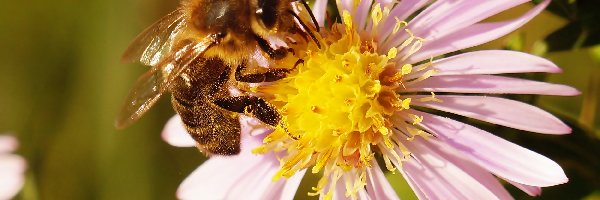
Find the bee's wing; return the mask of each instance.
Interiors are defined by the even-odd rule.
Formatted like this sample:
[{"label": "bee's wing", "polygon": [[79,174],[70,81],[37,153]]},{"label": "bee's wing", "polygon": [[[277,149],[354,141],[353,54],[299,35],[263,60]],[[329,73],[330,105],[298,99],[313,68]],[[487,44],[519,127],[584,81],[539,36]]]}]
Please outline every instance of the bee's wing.
[{"label": "bee's wing", "polygon": [[149,66],[154,66],[170,52],[175,38],[181,30],[182,26],[185,24],[183,18],[184,16],[179,9],[170,13],[156,22],[139,34],[129,46],[122,56],[121,61],[125,63],[129,62],[133,62],[138,60],[142,63]]},{"label": "bee's wing", "polygon": [[124,128],[136,121],[159,99],[162,94],[168,90],[172,82],[196,59],[208,48],[215,43],[215,36],[210,35],[203,38],[199,41],[184,40],[181,45],[178,45],[178,50],[172,52],[153,67],[146,73],[139,77],[129,94],[125,103],[115,123],[116,128]]}]

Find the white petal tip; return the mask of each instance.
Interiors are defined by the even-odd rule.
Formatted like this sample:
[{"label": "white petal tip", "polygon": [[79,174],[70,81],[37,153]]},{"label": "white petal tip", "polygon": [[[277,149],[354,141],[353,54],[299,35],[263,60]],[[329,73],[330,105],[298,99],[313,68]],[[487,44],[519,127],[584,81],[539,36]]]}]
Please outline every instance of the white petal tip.
[{"label": "white petal tip", "polygon": [[187,132],[182,123],[181,118],[177,115],[170,119],[165,126],[161,134],[162,139],[172,146],[179,147],[195,147],[196,143],[193,139]]}]

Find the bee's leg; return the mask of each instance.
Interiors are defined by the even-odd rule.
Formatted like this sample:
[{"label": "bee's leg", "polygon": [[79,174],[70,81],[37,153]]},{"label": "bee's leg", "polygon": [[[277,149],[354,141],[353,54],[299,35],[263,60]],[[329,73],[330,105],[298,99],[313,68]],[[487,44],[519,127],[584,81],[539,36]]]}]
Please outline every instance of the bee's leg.
[{"label": "bee's leg", "polygon": [[247,67],[243,64],[238,66],[235,72],[235,78],[237,81],[250,83],[273,82],[284,78],[292,71],[301,63],[303,63],[303,59],[299,59],[295,64],[293,68],[289,69],[279,68],[269,68],[266,72],[246,74],[242,74],[242,71]]},{"label": "bee's leg", "polygon": [[275,49],[273,49],[270,45],[268,41],[261,37],[257,35],[255,35],[255,39],[262,50],[268,54],[271,59],[279,60],[284,58],[287,54],[289,51],[289,49],[287,48],[282,47]]},{"label": "bee's leg", "polygon": [[268,103],[263,99],[259,97],[251,96],[240,96],[236,97],[230,97],[218,99],[213,103],[225,109],[233,112],[249,114],[254,117],[269,125],[273,126],[277,126],[281,119],[281,117],[277,111],[275,107]]}]

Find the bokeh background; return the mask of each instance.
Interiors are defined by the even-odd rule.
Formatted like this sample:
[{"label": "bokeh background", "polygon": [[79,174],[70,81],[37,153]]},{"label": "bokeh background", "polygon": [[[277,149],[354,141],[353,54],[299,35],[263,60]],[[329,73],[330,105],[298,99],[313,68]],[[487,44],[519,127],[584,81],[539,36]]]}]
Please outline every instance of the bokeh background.
[{"label": "bokeh background", "polygon": [[[173,115],[168,98],[164,98],[137,123],[124,130],[116,130],[113,126],[114,119],[135,79],[149,68],[138,64],[123,64],[119,62],[120,56],[131,40],[148,25],[176,8],[178,0],[31,0],[27,1],[4,1],[0,7],[0,132],[16,135],[21,143],[18,153],[28,160],[25,186],[15,199],[173,199],[179,183],[206,158],[194,148],[173,148],[161,140],[160,133],[167,119]],[[518,31],[493,42],[472,49],[511,49],[527,52],[548,58],[563,68],[563,74],[525,74],[520,77],[570,85],[582,90],[582,95],[575,97],[556,97],[516,95],[507,96],[536,105],[558,116],[573,128],[573,134],[566,136],[552,136],[523,132],[473,121],[469,121],[500,136],[552,158],[564,168],[571,181],[566,184],[544,189],[540,199],[600,199],[600,99],[600,4],[595,0],[554,0],[547,10]],[[398,174],[388,174],[389,178],[403,199],[415,198]],[[507,11],[488,20],[509,19],[523,13],[534,4],[529,3]],[[306,176],[296,199],[307,199],[306,193],[317,177]],[[512,187],[507,186],[517,199],[531,198]]]}]

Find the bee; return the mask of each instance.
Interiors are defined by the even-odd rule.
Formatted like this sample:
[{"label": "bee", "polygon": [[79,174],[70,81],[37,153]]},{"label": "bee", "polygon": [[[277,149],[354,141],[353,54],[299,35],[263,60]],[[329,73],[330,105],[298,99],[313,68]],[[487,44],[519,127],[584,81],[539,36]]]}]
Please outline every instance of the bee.
[{"label": "bee", "polygon": [[[274,47],[270,38],[279,38],[286,43],[294,43],[301,40],[307,41],[312,40],[319,45],[314,33],[319,27],[305,0],[183,0],[179,8],[156,22],[137,36],[124,53],[122,60],[128,62],[137,60],[146,65],[151,66],[150,70],[140,76],[128,96],[115,124],[116,128],[124,128],[136,121],[166,92],[172,93],[171,102],[175,111],[179,114],[187,131],[197,143],[198,148],[207,154],[234,155],[240,153],[240,123],[238,118],[240,114],[250,115],[271,126],[277,126],[281,118],[276,109],[262,98],[246,94],[233,96],[231,89],[243,84],[275,81],[283,78],[303,60],[299,59],[293,67],[279,68],[264,68],[254,61],[257,55],[265,58],[270,66],[278,64],[294,52],[293,48],[284,46]],[[315,27],[307,26],[305,12],[302,18],[299,13],[306,10]]]}]

